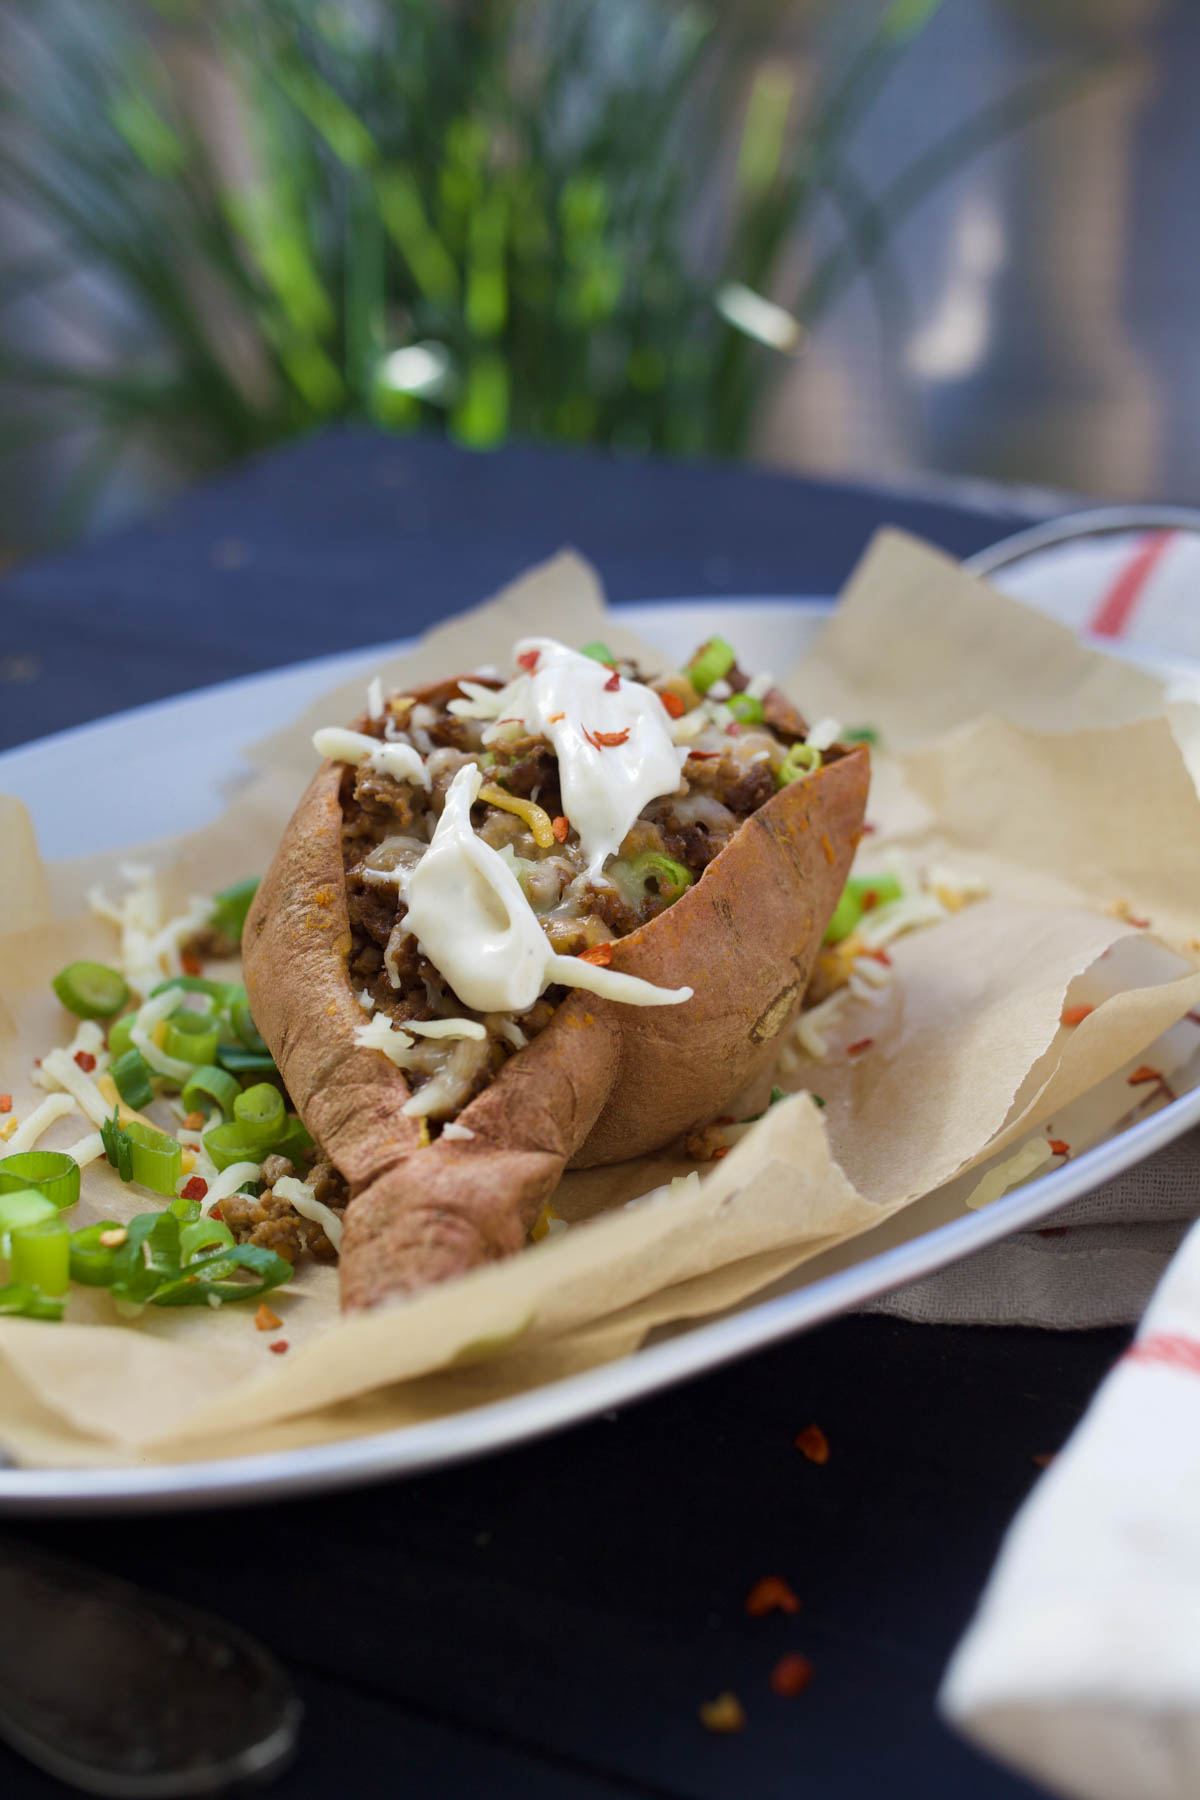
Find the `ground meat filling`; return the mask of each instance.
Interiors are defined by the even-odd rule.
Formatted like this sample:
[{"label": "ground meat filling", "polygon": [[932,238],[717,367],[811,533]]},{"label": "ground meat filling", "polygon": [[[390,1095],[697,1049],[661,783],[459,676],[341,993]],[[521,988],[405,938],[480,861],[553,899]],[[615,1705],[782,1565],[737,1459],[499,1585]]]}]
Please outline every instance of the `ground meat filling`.
[{"label": "ground meat filling", "polygon": [[[431,839],[451,781],[465,762],[480,762],[487,783],[542,808],[552,822],[563,818],[558,766],[551,744],[543,737],[524,735],[482,744],[487,721],[456,717],[446,707],[460,692],[455,680],[421,696],[393,695],[380,719],[358,721],[357,728],[383,740],[410,743],[424,756],[431,788],[348,766],[342,784],[343,858],[351,935],[349,974],[365,1014],[380,1012],[398,1024],[442,1017],[480,1017],[487,1031],[487,1040],[419,1040],[416,1066],[404,1072],[415,1094],[437,1075],[439,1099],[427,1117],[433,1133],[492,1080],[507,1057],[543,1029],[567,990],[552,987],[525,1015],[481,1015],[464,1006],[404,929],[404,903],[394,873],[414,867]],[[764,720],[746,726],[710,706],[683,768],[679,790],[648,805],[599,879],[589,877],[575,830],[561,825],[550,848],[538,846],[524,817],[483,801],[472,810],[473,825],[483,840],[513,858],[514,871],[550,942],[559,954],[578,954],[631,932],[664,911],[684,890],[669,868],[679,864],[696,883],[745,821],[777,791],[777,774],[791,744],[803,740],[808,726],[785,695],[773,688],[763,699]],[[268,1194],[261,1197],[255,1231],[266,1232],[272,1224]],[[743,693],[748,679],[735,668],[728,678],[732,692]],[[635,667],[622,664],[621,673],[642,680]]]},{"label": "ground meat filling", "polygon": [[321,1262],[333,1262],[338,1255],[322,1224],[297,1214],[291,1202],[274,1194],[273,1184],[286,1176],[297,1175],[313,1189],[314,1197],[341,1218],[348,1202],[348,1189],[343,1177],[327,1159],[319,1159],[310,1171],[296,1170],[291,1160],[274,1154],[266,1158],[259,1172],[264,1190],[256,1196],[239,1191],[221,1201],[221,1217],[239,1244],[249,1244],[272,1250],[296,1266],[306,1254]]}]

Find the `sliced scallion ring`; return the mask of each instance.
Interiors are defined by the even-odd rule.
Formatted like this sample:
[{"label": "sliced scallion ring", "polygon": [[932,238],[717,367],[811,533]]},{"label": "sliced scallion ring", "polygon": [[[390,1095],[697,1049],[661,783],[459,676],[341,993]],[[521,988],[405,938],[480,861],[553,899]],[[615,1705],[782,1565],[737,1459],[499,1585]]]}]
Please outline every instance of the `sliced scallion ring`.
[{"label": "sliced scallion ring", "polygon": [[168,1018],[163,1049],[167,1056],[198,1066],[211,1066],[214,1062],[219,1048],[219,1028],[216,1018],[182,1009]]},{"label": "sliced scallion ring", "polygon": [[80,1168],[72,1157],[61,1151],[31,1150],[12,1154],[0,1160],[0,1195],[28,1188],[36,1189],[60,1211],[75,1205],[80,1193]]},{"label": "sliced scallion ring", "polygon": [[181,1098],[186,1113],[201,1112],[208,1115],[216,1108],[226,1121],[233,1117],[234,1103],[242,1089],[234,1075],[214,1064],[210,1064],[198,1068],[184,1085]]},{"label": "sliced scallion ring", "polygon": [[10,1273],[15,1284],[37,1289],[45,1295],[56,1297],[66,1294],[70,1281],[69,1253],[71,1235],[69,1225],[56,1215],[13,1228],[10,1240]]},{"label": "sliced scallion ring", "polygon": [[132,1047],[115,1059],[109,1071],[122,1102],[131,1109],[141,1110],[151,1103],[154,1097],[149,1067],[140,1051]]},{"label": "sliced scallion ring", "polygon": [[88,961],[77,961],[67,966],[55,976],[52,985],[55,993],[63,1005],[76,1016],[89,1019],[109,1018],[120,1011],[129,1001],[130,991],[125,979],[118,971],[99,963]]},{"label": "sliced scallion ring", "polygon": [[275,1139],[286,1127],[286,1108],[280,1091],[269,1083],[258,1083],[240,1093],[234,1103],[234,1118],[247,1141],[259,1143]]},{"label": "sliced scallion ring", "polygon": [[693,686],[701,694],[706,694],[713,684],[724,677],[736,662],[736,654],[732,646],[725,640],[714,636],[702,645],[685,671]]},{"label": "sliced scallion ring", "polygon": [[156,1192],[173,1196],[181,1175],[182,1149],[175,1139],[137,1120],[132,1120],[123,1128],[131,1146],[131,1180]]}]

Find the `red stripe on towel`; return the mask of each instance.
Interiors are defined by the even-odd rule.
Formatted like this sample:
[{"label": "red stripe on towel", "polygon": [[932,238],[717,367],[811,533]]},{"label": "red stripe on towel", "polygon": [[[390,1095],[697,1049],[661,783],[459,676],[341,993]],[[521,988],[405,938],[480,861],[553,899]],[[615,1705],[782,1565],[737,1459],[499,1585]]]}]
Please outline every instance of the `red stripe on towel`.
[{"label": "red stripe on towel", "polygon": [[1136,1340],[1127,1353],[1125,1360],[1162,1364],[1200,1375],[1200,1340],[1180,1334],[1154,1333],[1144,1338]]},{"label": "red stripe on towel", "polygon": [[1142,538],[1136,551],[1120,571],[1099,603],[1088,624],[1088,628],[1093,634],[1111,637],[1121,636],[1125,631],[1152,573],[1177,534],[1173,531],[1167,530],[1148,534]]}]

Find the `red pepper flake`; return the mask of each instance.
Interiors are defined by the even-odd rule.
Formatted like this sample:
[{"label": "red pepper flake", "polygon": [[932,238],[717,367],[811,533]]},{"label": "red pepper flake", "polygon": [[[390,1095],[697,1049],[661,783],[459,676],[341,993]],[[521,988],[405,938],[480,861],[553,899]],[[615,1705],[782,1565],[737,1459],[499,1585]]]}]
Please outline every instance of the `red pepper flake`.
[{"label": "red pepper flake", "polygon": [[1143,1085],[1149,1083],[1160,1083],[1164,1080],[1160,1071],[1148,1065],[1142,1064],[1127,1077],[1127,1084],[1132,1086]]},{"label": "red pepper flake", "polygon": [[618,670],[614,669],[609,679],[605,682],[603,691],[610,692],[615,692],[619,690],[620,686],[620,678]]},{"label": "red pepper flake", "polygon": [[718,1695],[714,1700],[702,1703],[697,1710],[701,1725],[708,1731],[721,1734],[737,1733],[745,1728],[746,1716],[742,1704],[733,1693],[726,1691]]},{"label": "red pepper flake", "polygon": [[13,1103],[11,1093],[0,1094],[0,1113],[6,1114],[11,1112]]},{"label": "red pepper flake", "polygon": [[565,717],[565,712],[559,712],[548,716],[548,722],[551,723],[561,722]]},{"label": "red pepper flake", "polygon": [[290,1347],[287,1339],[279,1339],[267,1346],[271,1353],[279,1355],[286,1353]]},{"label": "red pepper flake", "polygon": [[280,1329],[282,1321],[265,1302],[261,1302],[254,1316],[255,1329],[261,1332]]},{"label": "red pepper flake", "polygon": [[555,840],[560,844],[564,843],[568,836],[570,827],[568,819],[563,814],[554,818],[552,822],[552,829]]},{"label": "red pepper flake", "polygon": [[610,965],[612,957],[611,943],[605,942],[595,946],[579,955],[578,960],[600,967],[606,967]]},{"label": "red pepper flake", "polygon": [[82,1072],[91,1073],[96,1067],[96,1058],[94,1054],[83,1050],[76,1051],[73,1059]]},{"label": "red pepper flake", "polygon": [[751,1617],[761,1617],[776,1610],[795,1615],[800,1609],[799,1599],[786,1581],[777,1576],[767,1576],[756,1582],[747,1595],[745,1602],[745,1613]]},{"label": "red pepper flake", "polygon": [[208,1217],[219,1222],[223,1222],[223,1217],[221,1203],[217,1202],[210,1210]]},{"label": "red pepper flake", "polygon": [[790,1653],[783,1656],[776,1664],[770,1676],[770,1684],[773,1691],[781,1697],[790,1698],[798,1696],[811,1684],[815,1671],[810,1659],[798,1653]]},{"label": "red pepper flake", "polygon": [[689,760],[718,760],[721,753],[712,751],[696,750],[690,750],[688,754]]},{"label": "red pepper flake", "polygon": [[1148,929],[1151,922],[1149,918],[1128,914],[1124,917],[1126,923],[1138,929]]},{"label": "red pepper flake", "polygon": [[584,726],[583,731],[584,737],[597,749],[605,747],[617,747],[626,743],[630,735],[630,727],[614,732],[590,731]]},{"label": "red pepper flake", "polygon": [[531,674],[535,672],[538,665],[540,654],[536,649],[520,654],[516,659],[518,664],[522,669]]},{"label": "red pepper flake", "polygon": [[713,1150],[712,1155],[710,1160],[720,1160],[729,1154],[729,1146],[722,1146]]},{"label": "red pepper flake", "polygon": [[892,967],[892,960],[886,949],[876,949],[861,950],[856,954],[875,960],[884,966]]},{"label": "red pepper flake", "polygon": [[1091,1004],[1076,1004],[1064,1007],[1060,1015],[1060,1023],[1064,1026],[1077,1026],[1096,1009]]},{"label": "red pepper flake", "polygon": [[187,1113],[183,1121],[184,1128],[193,1131],[201,1131],[205,1124],[205,1115],[199,1110]]},{"label": "red pepper flake", "polygon": [[181,1197],[191,1201],[201,1201],[207,1196],[208,1184],[206,1180],[199,1176],[192,1176],[185,1184],[181,1191]]},{"label": "red pepper flake", "polygon": [[860,836],[874,835],[878,829],[877,825],[869,822],[864,822],[860,831]]},{"label": "red pepper flake", "polygon": [[823,1430],[815,1424],[810,1424],[797,1434],[794,1440],[794,1445],[809,1461],[822,1466],[828,1462],[830,1454],[829,1442]]},{"label": "red pepper flake", "polygon": [[1062,1139],[1052,1138],[1049,1141],[1049,1147],[1053,1155],[1066,1157],[1070,1155],[1070,1148],[1068,1143]]},{"label": "red pepper flake", "polygon": [[827,832],[822,832],[821,845],[827,861],[831,866],[835,860],[835,853],[831,841]]},{"label": "red pepper flake", "polygon": [[864,912],[873,910],[879,905],[879,896],[877,890],[869,889],[863,892],[860,898],[860,904]]},{"label": "red pepper flake", "polygon": [[872,1036],[856,1041],[847,1047],[847,1055],[853,1056],[864,1052],[874,1046],[875,1040]]},{"label": "red pepper flake", "polygon": [[739,721],[734,720],[725,727],[725,735],[736,736],[740,735],[742,731],[742,726]]},{"label": "red pepper flake", "polygon": [[199,956],[193,952],[185,950],[181,952],[180,957],[181,966],[183,973],[190,977],[200,977],[203,972],[203,964]]},{"label": "red pepper flake", "polygon": [[676,719],[682,716],[686,710],[684,702],[681,697],[670,690],[664,690],[659,693],[659,697],[665,709],[671,718]]}]

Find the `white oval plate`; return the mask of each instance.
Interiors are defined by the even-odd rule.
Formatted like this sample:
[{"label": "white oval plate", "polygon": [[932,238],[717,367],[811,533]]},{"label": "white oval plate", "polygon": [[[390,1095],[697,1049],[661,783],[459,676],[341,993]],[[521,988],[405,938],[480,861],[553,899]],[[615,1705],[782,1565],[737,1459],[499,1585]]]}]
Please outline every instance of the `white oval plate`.
[{"label": "white oval plate", "polygon": [[[650,1394],[836,1316],[1027,1227],[1147,1156],[1200,1121],[1199,1087],[1132,1127],[976,1212],[941,1222],[936,1203],[920,1202],[851,1244],[806,1264],[779,1290],[724,1316],[687,1327],[623,1360],[476,1410],[357,1440],[267,1455],[163,1467],[63,1470],[0,1468],[0,1512],[79,1513],[164,1509],[248,1502],[418,1473],[517,1444]],[[320,692],[405,647],[397,643],[301,664],[269,675],[246,678],[142,708],[0,754],[0,787],[21,797],[34,816],[44,856],[58,858],[117,848],[199,827],[221,811],[221,789],[245,769],[233,747],[280,727]],[[749,666],[785,670],[799,658],[832,606],[826,599],[746,598],[629,605],[619,609],[629,625],[678,660],[715,632],[729,633],[734,610],[739,648]],[[1200,675],[1173,662],[1159,671],[1170,680]]]}]

